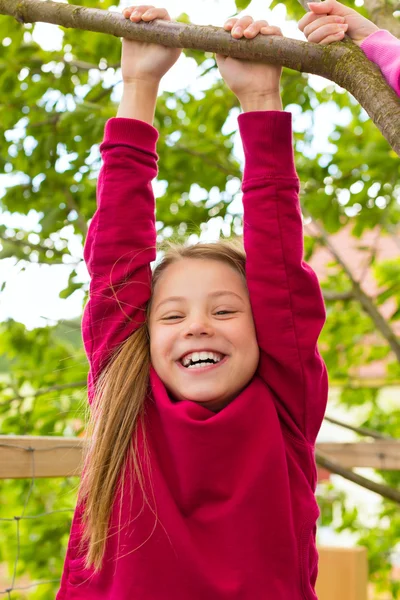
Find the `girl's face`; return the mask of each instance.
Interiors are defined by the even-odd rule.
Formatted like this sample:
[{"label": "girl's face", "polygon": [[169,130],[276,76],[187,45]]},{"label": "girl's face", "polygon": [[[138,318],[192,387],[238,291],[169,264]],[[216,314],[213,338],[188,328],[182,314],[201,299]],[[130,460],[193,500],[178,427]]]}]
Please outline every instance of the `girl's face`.
[{"label": "girl's face", "polygon": [[[184,399],[196,402],[216,412],[233,400],[249,382],[255,373],[259,359],[259,351],[247,288],[240,274],[226,263],[208,259],[182,259],[168,266],[157,282],[153,294],[149,323],[151,360],[153,367],[171,395],[178,401]],[[219,361],[214,364],[205,360]]]}]

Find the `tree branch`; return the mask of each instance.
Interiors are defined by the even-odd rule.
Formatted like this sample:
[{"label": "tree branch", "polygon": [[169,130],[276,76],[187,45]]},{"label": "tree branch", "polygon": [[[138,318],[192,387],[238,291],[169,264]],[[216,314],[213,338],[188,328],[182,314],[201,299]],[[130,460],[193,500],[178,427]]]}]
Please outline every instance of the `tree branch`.
[{"label": "tree branch", "polygon": [[390,436],[381,433],[367,428],[354,426],[328,416],[325,416],[324,419],[326,421],[339,426],[346,429],[353,431],[359,434],[359,435],[371,437],[374,439],[388,440],[389,441],[395,439]]},{"label": "tree branch", "polygon": [[359,301],[365,312],[370,316],[376,327],[387,341],[390,347],[396,356],[397,359],[400,363],[400,343],[394,331],[379,311],[371,299],[362,289],[359,282],[355,280],[353,275],[349,267],[337,251],[330,240],[323,226],[315,221],[309,211],[302,206],[303,215],[304,214],[312,219],[313,223],[318,230],[319,236],[325,246],[330,252],[337,262],[342,268],[350,280],[352,287],[352,292],[354,299]]},{"label": "tree branch", "polygon": [[399,10],[399,8],[393,7],[387,2],[380,0],[364,0],[364,5],[370,16],[372,21],[381,29],[385,29],[392,33],[396,37],[400,38],[400,20],[393,15],[394,10]]},{"label": "tree branch", "polygon": [[232,166],[228,167],[220,163],[215,162],[212,156],[204,154],[204,153],[188,147],[178,143],[177,143],[172,147],[197,158],[201,158],[203,162],[219,170],[223,173],[235,177],[241,178],[242,176],[240,169],[236,169]]},{"label": "tree branch", "polygon": [[118,13],[55,2],[35,0],[0,0],[0,13],[13,16],[21,23],[42,21],[68,27],[104,33],[136,40],[162,44],[169,47],[187,48],[218,53],[236,58],[282,65],[298,71],[312,73],[328,78],[349,91],[359,102],[367,112],[394,150],[400,155],[400,100],[395,93],[388,85],[376,65],[369,61],[358,47],[348,40],[326,46],[275,36],[264,37],[259,36],[252,40],[236,40],[227,32],[220,28],[210,26],[206,27],[158,20],[151,23],[143,23],[135,24]]},{"label": "tree branch", "polygon": [[355,299],[354,295],[352,291],[346,292],[336,292],[326,291],[322,290],[324,300],[329,301],[347,301]]},{"label": "tree branch", "polygon": [[320,453],[316,452],[316,463],[327,470],[359,485],[364,488],[374,492],[383,497],[398,503],[400,503],[400,491],[389,487],[389,486],[372,481],[360,475],[349,469],[343,467]]}]

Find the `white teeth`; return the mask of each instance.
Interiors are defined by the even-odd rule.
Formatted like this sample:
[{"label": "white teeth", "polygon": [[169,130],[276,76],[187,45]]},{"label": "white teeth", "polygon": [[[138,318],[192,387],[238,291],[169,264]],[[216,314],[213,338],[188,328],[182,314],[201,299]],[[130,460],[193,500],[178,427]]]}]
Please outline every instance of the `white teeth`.
[{"label": "white teeth", "polygon": [[[221,361],[223,357],[221,354],[212,352],[203,351],[199,352],[194,352],[185,356],[181,361],[184,366],[190,368],[197,366],[204,366],[210,363],[204,363],[202,364],[198,362],[201,361],[212,360],[216,363]],[[197,365],[193,365],[190,363],[198,363]]]}]

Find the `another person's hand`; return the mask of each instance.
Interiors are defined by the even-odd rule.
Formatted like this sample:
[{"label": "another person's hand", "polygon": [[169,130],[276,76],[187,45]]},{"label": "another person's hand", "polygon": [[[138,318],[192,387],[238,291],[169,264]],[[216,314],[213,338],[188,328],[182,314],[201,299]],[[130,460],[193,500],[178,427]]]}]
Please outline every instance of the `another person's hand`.
[{"label": "another person's hand", "polygon": [[320,2],[312,2],[308,4],[310,12],[303,16],[298,25],[299,29],[303,32],[309,42],[324,44],[329,44],[333,42],[342,40],[346,33],[359,47],[365,38],[379,29],[376,25],[361,15],[355,10],[348,7],[334,0],[327,0]]},{"label": "another person's hand", "polygon": [[[282,110],[280,95],[280,80],[282,69],[280,65],[272,65],[236,59],[217,54],[216,58],[220,72],[227,85],[239,100],[245,111],[256,110]],[[231,18],[224,25],[224,29],[231,32],[233,38],[238,39],[243,38],[252,39],[259,35],[269,35],[282,36],[282,32],[278,27],[270,26],[267,21],[256,21],[250,16],[239,18]]]},{"label": "another person's hand", "polygon": [[[173,66],[178,59],[181,53],[181,49],[171,48],[156,44],[123,39],[122,46],[122,56],[121,67],[123,80],[125,84],[141,81],[152,83],[158,83],[166,72]],[[172,21],[166,9],[162,8],[158,8],[148,5],[141,5],[139,6],[132,6],[123,10],[123,15],[134,23],[145,22],[149,22],[158,19],[168,21]]]}]

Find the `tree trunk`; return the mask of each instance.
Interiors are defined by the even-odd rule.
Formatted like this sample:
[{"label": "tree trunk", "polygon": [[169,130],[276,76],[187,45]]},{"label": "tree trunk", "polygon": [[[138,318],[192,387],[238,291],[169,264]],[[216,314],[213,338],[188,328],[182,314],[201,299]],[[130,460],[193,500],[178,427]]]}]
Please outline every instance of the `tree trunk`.
[{"label": "tree trunk", "polygon": [[49,1],[33,0],[0,0],[0,13],[13,16],[22,23],[42,21],[68,27],[104,33],[136,40],[162,44],[166,46],[201,50],[218,53],[242,59],[279,64],[298,71],[316,74],[331,80],[348,90],[360,103],[395,151],[400,155],[400,100],[392,89],[386,83],[379,69],[367,59],[361,50],[349,40],[326,46],[273,36],[267,38],[259,36],[252,40],[236,40],[221,28],[190,25],[174,22],[159,21],[135,24],[118,13]]}]

